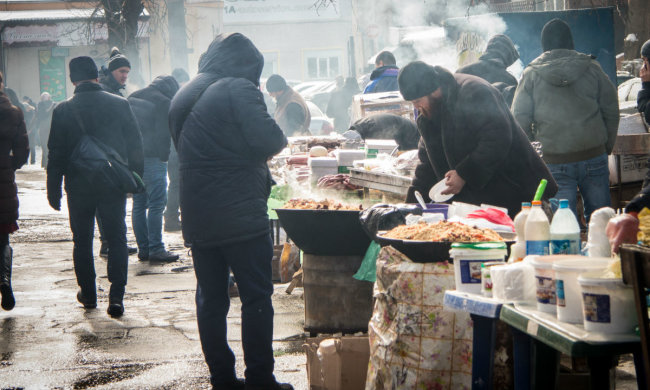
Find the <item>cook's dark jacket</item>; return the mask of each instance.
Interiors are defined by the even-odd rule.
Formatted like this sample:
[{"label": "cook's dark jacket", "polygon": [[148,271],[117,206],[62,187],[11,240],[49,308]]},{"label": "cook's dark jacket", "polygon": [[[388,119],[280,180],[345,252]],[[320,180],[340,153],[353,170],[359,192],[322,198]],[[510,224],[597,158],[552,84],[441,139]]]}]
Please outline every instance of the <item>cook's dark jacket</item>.
[{"label": "cook's dark jacket", "polygon": [[[238,33],[219,35],[199,60],[199,75],[183,86],[173,99],[170,110],[170,126],[180,162],[180,195],[184,238],[196,246],[214,246],[245,241],[269,233],[267,206],[272,180],[266,161],[285,147],[288,142],[282,131],[268,113],[258,86],[264,58],[250,40]],[[204,93],[196,100],[203,89]]]},{"label": "cook's dark jacket", "polygon": [[482,79],[471,75],[457,74],[453,75],[444,69],[436,67],[442,75],[441,85],[444,99],[440,120],[430,120],[421,115],[418,119],[418,128],[422,137],[419,144],[420,163],[416,169],[415,176],[407,197],[407,202],[415,203],[414,190],[419,190],[427,199],[429,190],[434,184],[443,179],[446,172],[453,169],[467,182],[460,193],[454,196],[451,200],[475,204],[488,204],[508,208],[510,216],[514,217],[520,210],[522,201],[531,201],[542,178],[547,179],[548,183],[544,198],[548,199],[557,192],[558,186],[544,163],[536,153],[526,135],[515,121],[498,90]]},{"label": "cook's dark jacket", "polygon": [[[626,207],[626,212],[640,212],[645,207],[650,208],[650,170],[649,168],[644,179],[642,191],[634,197]],[[642,82],[642,87],[637,96],[637,108],[644,119],[646,123],[650,123],[650,82]]]},{"label": "cook's dark jacket", "polygon": [[350,130],[356,131],[361,135],[363,139],[391,139],[395,140],[399,147],[399,151],[417,149],[420,136],[416,125],[412,120],[393,114],[374,114],[369,116],[359,119],[350,126]]},{"label": "cook's dark jacket", "polygon": [[60,196],[62,177],[66,176],[65,185],[66,191],[75,191],[92,192],[90,184],[79,175],[68,170],[71,155],[75,147],[82,136],[83,132],[72,110],[75,106],[84,124],[85,131],[111,147],[123,157],[131,170],[142,176],[144,167],[142,140],[136,119],[127,100],[103,90],[101,84],[85,82],[76,87],[72,98],[58,104],[53,111],[51,130],[48,142],[49,154],[47,169],[47,182],[48,196]]},{"label": "cook's dark jacket", "polygon": [[15,170],[18,169],[26,163],[29,153],[29,146],[23,114],[20,109],[12,105],[7,95],[0,91],[0,225],[13,224],[18,218],[19,201],[17,194],[17,189],[15,181]]},{"label": "cook's dark jacket", "polygon": [[178,84],[172,76],[159,76],[153,80],[150,85],[131,94],[128,99],[132,109],[137,119],[142,136],[144,153],[144,157],[154,157],[158,158],[162,161],[167,161],[169,157],[171,141],[169,126],[168,116],[171,100],[179,88]]}]

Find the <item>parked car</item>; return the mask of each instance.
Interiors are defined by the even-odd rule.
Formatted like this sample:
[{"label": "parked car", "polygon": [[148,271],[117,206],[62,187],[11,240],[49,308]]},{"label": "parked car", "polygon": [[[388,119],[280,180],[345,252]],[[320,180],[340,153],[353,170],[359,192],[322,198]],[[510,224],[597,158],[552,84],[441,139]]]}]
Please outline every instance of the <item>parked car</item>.
[{"label": "parked car", "polygon": [[309,129],[312,135],[317,136],[324,135],[328,135],[334,131],[333,121],[322,112],[316,104],[310,101],[306,101],[308,107],[310,112],[311,118]]},{"label": "parked car", "polygon": [[628,115],[633,114],[637,112],[637,106],[636,104],[638,92],[641,90],[642,85],[641,78],[636,77],[622,83],[618,88],[618,92],[619,108],[621,115]]},{"label": "parked car", "polygon": [[331,93],[336,89],[336,82],[332,80],[319,85],[312,88],[307,89],[300,93],[305,100],[309,100],[316,104],[320,109],[321,111],[326,112],[330,97]]}]

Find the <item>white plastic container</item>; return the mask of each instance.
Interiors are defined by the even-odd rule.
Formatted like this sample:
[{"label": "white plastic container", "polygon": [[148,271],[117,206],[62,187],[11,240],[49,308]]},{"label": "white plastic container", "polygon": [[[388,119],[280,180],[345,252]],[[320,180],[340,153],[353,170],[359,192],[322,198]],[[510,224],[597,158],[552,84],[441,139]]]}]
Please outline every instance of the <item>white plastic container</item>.
[{"label": "white plastic container", "polygon": [[354,161],[364,160],[366,155],[364,150],[353,150],[339,149],[334,152],[337,158],[338,166],[350,167],[354,166]]},{"label": "white plastic container", "polygon": [[337,159],[332,157],[310,157],[308,160],[308,164],[310,168],[311,176],[311,182],[315,183],[322,177],[328,175],[334,175],[338,173],[338,166]]},{"label": "white plastic container", "polygon": [[502,242],[484,242],[480,243],[453,243],[450,252],[450,256],[453,260],[455,273],[456,290],[458,291],[477,294],[481,294],[481,264],[489,262],[503,262],[507,253],[506,244]]},{"label": "white plastic container", "polygon": [[559,208],[554,215],[550,228],[550,254],[579,254],[581,249],[580,227],[575,216],[569,207],[569,201],[561,198]]},{"label": "white plastic container", "polygon": [[578,277],[578,281],[581,287],[583,302],[583,312],[584,326],[587,331],[606,333],[610,334],[633,333],[638,323],[632,286],[625,285],[621,279],[609,279],[601,278],[602,272],[597,271],[585,273]]},{"label": "white plastic container", "polygon": [[526,255],[537,255],[542,256],[549,255],[550,237],[550,227],[548,219],[541,206],[541,201],[533,201],[531,210],[526,220],[525,227],[526,249]]},{"label": "white plastic container", "polygon": [[380,139],[365,139],[366,147],[367,158],[374,158],[380,153],[384,153],[389,154],[398,146],[396,141],[392,140]]},{"label": "white plastic container", "polygon": [[510,247],[510,257],[508,260],[509,263],[520,261],[526,256],[525,224],[531,208],[531,202],[522,202],[522,207],[521,211],[517,214],[514,220],[515,229],[516,237],[516,243]]},{"label": "white plastic container", "polygon": [[554,262],[567,260],[573,258],[568,256],[557,256],[537,256],[531,259],[531,263],[535,270],[536,295],[537,309],[540,311],[556,315],[556,291],[555,276],[553,268],[553,264]]},{"label": "white plastic container", "polygon": [[599,270],[605,270],[610,261],[610,258],[601,258],[585,257],[577,255],[564,261],[556,262],[552,265],[555,277],[556,293],[557,317],[559,321],[571,323],[583,324],[583,311],[581,291],[578,281],[578,276],[583,273]]}]

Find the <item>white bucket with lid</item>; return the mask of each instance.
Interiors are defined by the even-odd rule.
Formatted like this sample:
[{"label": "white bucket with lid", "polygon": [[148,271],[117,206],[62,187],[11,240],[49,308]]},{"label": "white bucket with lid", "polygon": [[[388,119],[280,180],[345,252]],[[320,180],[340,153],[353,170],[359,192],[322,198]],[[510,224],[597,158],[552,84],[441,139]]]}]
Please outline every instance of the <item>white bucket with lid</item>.
[{"label": "white bucket with lid", "polygon": [[553,269],[553,263],[566,260],[573,258],[572,256],[560,255],[552,255],[550,256],[534,256],[529,263],[535,268],[536,293],[537,309],[540,311],[556,315],[556,296],[555,275]]},{"label": "white bucket with lid", "polygon": [[584,327],[588,331],[613,334],[618,333],[633,333],[638,323],[636,313],[633,290],[632,285],[625,285],[621,279],[615,278],[602,278],[603,271],[592,271],[578,276],[578,281],[581,287],[583,302],[583,311]]},{"label": "white bucket with lid", "polygon": [[507,248],[505,242],[481,242],[477,243],[453,243],[450,252],[450,256],[453,260],[455,273],[456,290],[458,291],[477,294],[481,294],[481,264],[488,262],[503,262],[507,252]]},{"label": "white bucket with lid", "polygon": [[612,258],[585,257],[576,255],[575,257],[562,261],[554,262],[553,267],[555,276],[556,294],[557,317],[559,321],[570,323],[583,324],[583,319],[582,297],[580,286],[578,282],[578,276],[583,273],[591,271],[605,270]]}]

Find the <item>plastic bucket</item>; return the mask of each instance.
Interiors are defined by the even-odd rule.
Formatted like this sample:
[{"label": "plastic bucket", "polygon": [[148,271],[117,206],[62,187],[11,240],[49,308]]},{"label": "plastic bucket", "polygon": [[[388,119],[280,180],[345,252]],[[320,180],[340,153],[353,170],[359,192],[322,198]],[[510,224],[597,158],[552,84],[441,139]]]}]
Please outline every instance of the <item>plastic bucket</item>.
[{"label": "plastic bucket", "polygon": [[537,309],[540,311],[552,314],[556,314],[556,294],[555,275],[553,269],[553,263],[557,261],[562,261],[574,258],[574,256],[558,255],[551,256],[536,256],[532,258],[531,263],[535,270],[536,288],[536,293]]},{"label": "plastic bucket", "polygon": [[445,221],[448,217],[448,210],[449,206],[448,204],[440,203],[428,203],[426,204],[427,208],[423,209],[423,213],[440,213],[444,215]]},{"label": "plastic bucket", "polygon": [[553,268],[555,275],[556,295],[557,317],[559,321],[571,323],[583,324],[583,312],[581,290],[578,281],[578,276],[583,273],[593,271],[605,269],[611,260],[610,258],[602,258],[575,256],[575,258],[553,263]]},{"label": "plastic bucket", "polygon": [[625,285],[621,279],[608,279],[600,277],[603,273],[596,271],[582,274],[577,278],[581,288],[583,303],[583,313],[584,327],[588,331],[612,334],[617,333],[633,333],[638,323],[632,286]]},{"label": "plastic bucket", "polygon": [[450,256],[453,260],[455,272],[455,283],[457,291],[477,294],[481,294],[481,264],[489,262],[503,262],[507,253],[506,244],[503,242],[484,242],[480,243],[453,243],[449,252]]}]

